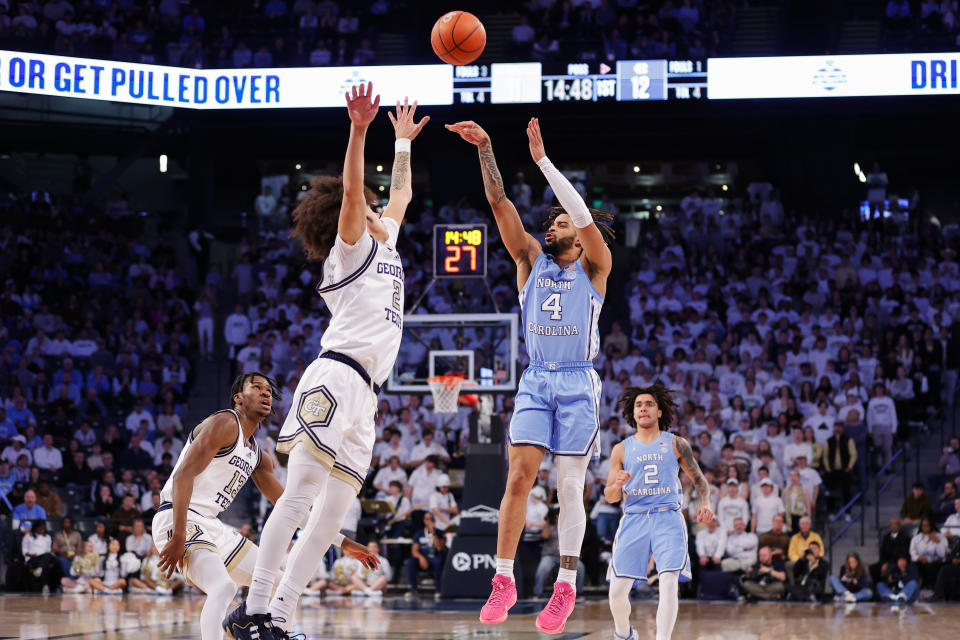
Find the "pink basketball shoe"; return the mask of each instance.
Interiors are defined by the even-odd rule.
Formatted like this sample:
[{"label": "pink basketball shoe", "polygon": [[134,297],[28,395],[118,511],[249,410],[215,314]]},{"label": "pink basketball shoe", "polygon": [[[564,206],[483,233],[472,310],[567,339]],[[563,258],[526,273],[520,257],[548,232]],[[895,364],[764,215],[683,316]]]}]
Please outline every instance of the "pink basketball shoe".
[{"label": "pink basketball shoe", "polygon": [[576,597],[576,591],[575,587],[565,582],[558,582],[554,584],[553,593],[546,606],[537,617],[536,626],[542,632],[550,634],[558,634],[562,632],[568,618],[574,609]]},{"label": "pink basketball shoe", "polygon": [[481,609],[480,622],[487,624],[500,624],[508,618],[508,610],[517,602],[517,594],[515,581],[507,577],[497,574],[492,578],[492,591],[486,603]]}]

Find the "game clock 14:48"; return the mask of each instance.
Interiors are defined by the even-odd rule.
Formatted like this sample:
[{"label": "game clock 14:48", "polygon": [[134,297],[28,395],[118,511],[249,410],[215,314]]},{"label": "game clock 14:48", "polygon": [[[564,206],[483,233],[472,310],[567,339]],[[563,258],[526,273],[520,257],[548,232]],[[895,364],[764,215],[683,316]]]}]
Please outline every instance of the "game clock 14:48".
[{"label": "game clock 14:48", "polygon": [[444,224],[436,224],[434,228],[434,274],[436,278],[453,277],[485,277],[487,257],[487,224],[468,224],[464,225]]}]

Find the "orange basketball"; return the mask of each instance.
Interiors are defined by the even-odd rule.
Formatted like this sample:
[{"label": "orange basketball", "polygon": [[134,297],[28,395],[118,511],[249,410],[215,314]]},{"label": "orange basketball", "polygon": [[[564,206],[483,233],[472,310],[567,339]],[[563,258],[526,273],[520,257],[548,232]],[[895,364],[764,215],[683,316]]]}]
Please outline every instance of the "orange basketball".
[{"label": "orange basketball", "polygon": [[452,11],[443,15],[435,24],[432,30],[431,39],[432,48],[436,54],[443,62],[454,65],[463,65],[473,62],[483,52],[486,42],[485,28],[476,16],[466,11]]}]

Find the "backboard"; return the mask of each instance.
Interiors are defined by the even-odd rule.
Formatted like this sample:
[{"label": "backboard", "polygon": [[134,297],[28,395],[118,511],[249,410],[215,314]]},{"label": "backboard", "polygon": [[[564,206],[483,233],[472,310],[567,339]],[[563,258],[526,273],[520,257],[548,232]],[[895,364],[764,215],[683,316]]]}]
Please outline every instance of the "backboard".
[{"label": "backboard", "polygon": [[430,392],[427,377],[458,372],[467,378],[460,393],[513,393],[517,389],[518,319],[516,314],[502,313],[478,314],[405,314],[400,352],[386,385],[386,392],[396,394],[426,394]]}]

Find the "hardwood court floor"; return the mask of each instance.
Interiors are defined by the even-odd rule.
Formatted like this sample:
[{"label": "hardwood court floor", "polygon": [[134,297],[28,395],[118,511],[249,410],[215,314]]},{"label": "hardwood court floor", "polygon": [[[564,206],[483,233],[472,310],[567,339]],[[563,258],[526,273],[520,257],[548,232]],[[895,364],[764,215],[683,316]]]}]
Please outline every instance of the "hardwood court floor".
[{"label": "hardwood court floor", "polygon": [[[895,610],[888,605],[870,604],[853,605],[754,604],[681,602],[674,638],[680,640],[792,640],[820,639],[839,640],[880,640],[895,639],[924,640],[957,639],[960,626],[960,607],[949,605],[916,605]],[[38,596],[0,595],[0,640],[14,639],[169,640],[199,640],[198,618],[203,596],[168,598],[145,596]],[[408,602],[395,597],[377,601],[345,598],[323,601],[306,599],[302,605],[296,627],[310,638],[354,640],[452,640],[487,639],[546,640],[534,627],[534,618],[544,603],[519,602],[506,623],[495,626],[481,625],[477,619],[481,601]],[[613,640],[613,627],[605,599],[580,603],[558,640]],[[643,640],[653,639],[656,601],[634,601],[633,623]]]}]

